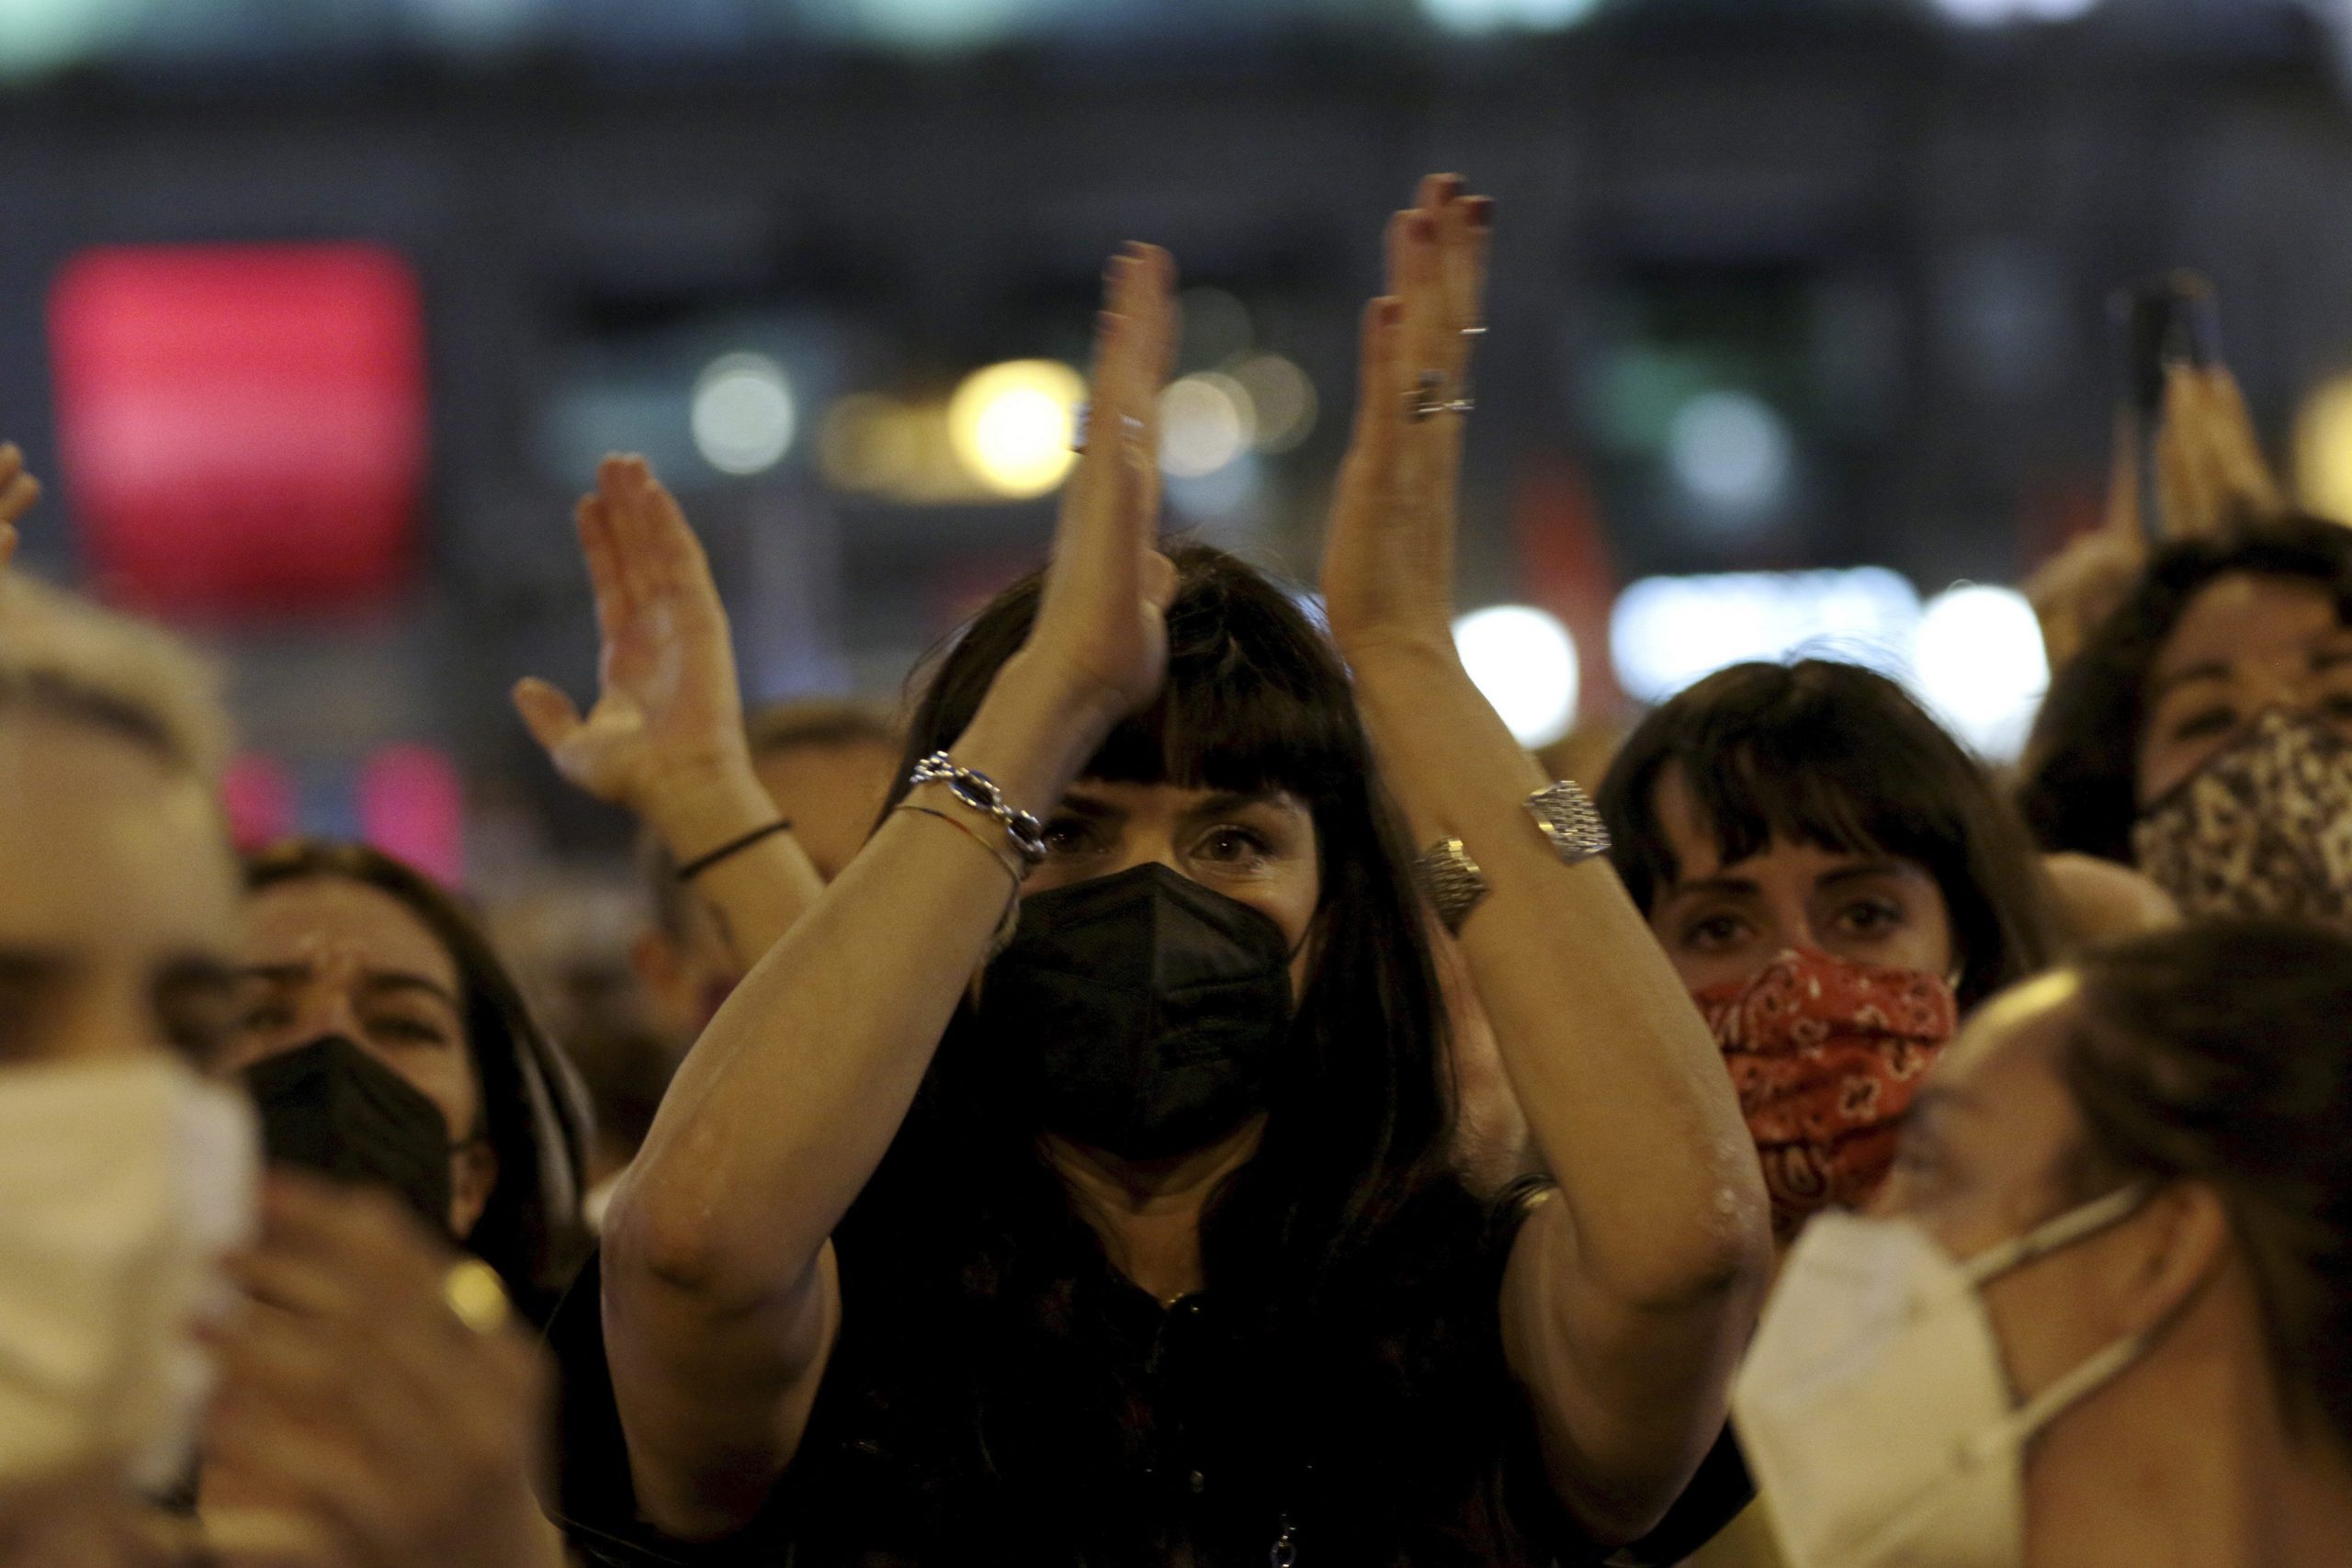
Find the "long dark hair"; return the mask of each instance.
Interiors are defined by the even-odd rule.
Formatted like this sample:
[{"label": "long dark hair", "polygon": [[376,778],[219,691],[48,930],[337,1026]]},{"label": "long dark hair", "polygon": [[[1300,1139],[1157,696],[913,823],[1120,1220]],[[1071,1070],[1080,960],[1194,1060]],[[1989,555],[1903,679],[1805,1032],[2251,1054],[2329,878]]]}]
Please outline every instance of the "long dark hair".
[{"label": "long dark hair", "polygon": [[586,1239],[579,1211],[589,1121],[575,1074],[532,1020],[517,986],[475,921],[456,898],[410,866],[366,844],[296,839],[259,851],[244,863],[248,892],[301,881],[336,879],[357,883],[391,896],[415,915],[448,953],[459,974],[464,1024],[483,1098],[484,1134],[497,1157],[498,1177],[482,1213],[464,1242],[467,1248],[496,1269],[520,1310],[541,1322],[586,1254]]},{"label": "long dark hair", "polygon": [[1843,852],[1881,853],[1916,862],[1931,874],[1945,902],[1962,964],[1958,997],[1964,1009],[2047,964],[2055,948],[2042,870],[2028,836],[1981,766],[1894,682],[1859,665],[1811,658],[1790,664],[1739,664],[1702,680],[1651,713],[1628,739],[1596,798],[1612,840],[1611,860],[1644,913],[1680,871],[1658,815],[1657,794],[1668,767],[1675,769],[1725,865],[1760,852],[1774,837]]},{"label": "long dark hair", "polygon": [[[1318,835],[1321,898],[1314,931],[1316,956],[1271,1093],[1261,1149],[1213,1200],[1202,1231],[1204,1268],[1220,1308],[1268,1353],[1268,1391],[1326,1420],[1340,1397],[1373,1398],[1375,1385],[1401,1408],[1431,1366],[1479,1324],[1439,1324],[1432,1300],[1463,1285],[1463,1249],[1436,1238],[1474,1234],[1487,1211],[1461,1187],[1449,1161],[1453,1097],[1439,993],[1399,828],[1380,787],[1344,665],[1288,592],[1242,561],[1205,546],[1171,548],[1180,585],[1167,614],[1170,664],[1162,697],[1116,728],[1081,773],[1102,780],[1241,791],[1283,788],[1308,806]],[[1009,1477],[1019,1454],[1086,1457],[1126,1441],[1133,1391],[1112,1380],[1049,1389],[1052,1342],[1069,1342],[1082,1279],[1100,1272],[1101,1247],[1040,1152],[1036,1109],[1010,1094],[958,1017],[949,1027],[907,1122],[841,1232],[846,1334],[881,1318],[892,1344],[940,1342],[943,1320],[994,1325],[938,1361],[939,1397],[964,1409],[944,1483]],[[1043,584],[1035,576],[999,594],[937,658],[909,727],[906,762],[953,746],[1035,621]],[[893,1284],[859,1291],[855,1270],[879,1255]]]},{"label": "long dark hair", "polygon": [[2143,937],[2084,959],[2076,1012],[2060,1057],[2060,1071],[2086,1128],[2086,1145],[2069,1175],[2086,1199],[2131,1180],[2194,1180],[2219,1194],[2255,1280],[2267,1348],[2291,1419],[2315,1411],[2336,1444],[2352,1443],[2352,942],[2300,922],[2211,919]]},{"label": "long dark hair", "polygon": [[2239,573],[2313,583],[2332,595],[2339,620],[2352,625],[2352,529],[2325,519],[2292,515],[2241,524],[2221,534],[2178,541],[2155,554],[2123,603],[2090,634],[2079,654],[2054,678],[2027,749],[2019,801],[2030,827],[2043,846],[2132,864],[2132,829],[2139,815],[2138,764],[2150,674],[2174,630],[2195,599],[2222,577]]}]

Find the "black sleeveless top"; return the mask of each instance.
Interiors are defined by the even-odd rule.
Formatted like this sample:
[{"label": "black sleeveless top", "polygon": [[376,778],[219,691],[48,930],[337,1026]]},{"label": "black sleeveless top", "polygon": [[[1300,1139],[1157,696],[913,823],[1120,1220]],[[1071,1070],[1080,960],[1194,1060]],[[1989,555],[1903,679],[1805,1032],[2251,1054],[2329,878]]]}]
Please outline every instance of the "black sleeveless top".
[{"label": "black sleeveless top", "polygon": [[592,1261],[548,1328],[561,1373],[561,1437],[555,1516],[588,1561],[622,1568],[933,1568],[1001,1561],[1044,1568],[1526,1568],[1675,1561],[1736,1515],[1752,1491],[1727,1439],[1680,1502],[1652,1549],[1612,1557],[1576,1529],[1549,1491],[1526,1398],[1504,1365],[1498,1305],[1504,1263],[1527,1208],[1525,1188],[1487,1205],[1450,1184],[1401,1218],[1413,1258],[1331,1344],[1270,1344],[1241,1303],[1208,1291],[1163,1308],[1101,1258],[1061,1258],[1053,1293],[1005,1292],[1002,1308],[964,1271],[924,1279],[905,1261],[909,1248],[847,1225],[835,1238],[843,1296],[842,1328],[797,1455],[754,1520],[725,1543],[691,1545],[666,1539],[639,1518],[604,1354],[597,1263]]}]

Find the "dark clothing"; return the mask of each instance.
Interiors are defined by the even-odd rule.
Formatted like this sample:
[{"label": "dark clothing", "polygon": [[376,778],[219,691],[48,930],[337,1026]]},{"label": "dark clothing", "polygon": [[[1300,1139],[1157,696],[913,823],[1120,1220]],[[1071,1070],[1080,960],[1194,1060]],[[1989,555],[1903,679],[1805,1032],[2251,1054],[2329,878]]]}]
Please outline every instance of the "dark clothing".
[{"label": "dark clothing", "polygon": [[[755,1520],[728,1543],[695,1547],[665,1540],[639,1519],[604,1353],[594,1262],[548,1329],[561,1368],[563,1439],[558,1515],[578,1546],[598,1562],[754,1568],[934,1568],[1001,1560],[1053,1568],[1261,1568],[1285,1542],[1304,1568],[1487,1568],[1594,1564],[1606,1556],[1572,1527],[1549,1493],[1526,1400],[1503,1362],[1498,1306],[1503,1265],[1525,1208],[1522,1193],[1489,1211],[1452,1187],[1418,1203],[1400,1224],[1419,1261],[1385,1292],[1359,1292],[1348,1326],[1303,1349],[1271,1343],[1240,1299],[1206,1292],[1164,1309],[1093,1254],[1057,1294],[1003,1291],[1001,1306],[967,1268],[946,1280],[910,1279],[901,1247],[879,1253],[839,1234],[844,1325],[798,1455]],[[1735,1456],[1712,1462],[1677,1510],[1676,1540],[1702,1540],[1743,1506],[1750,1491]]]}]

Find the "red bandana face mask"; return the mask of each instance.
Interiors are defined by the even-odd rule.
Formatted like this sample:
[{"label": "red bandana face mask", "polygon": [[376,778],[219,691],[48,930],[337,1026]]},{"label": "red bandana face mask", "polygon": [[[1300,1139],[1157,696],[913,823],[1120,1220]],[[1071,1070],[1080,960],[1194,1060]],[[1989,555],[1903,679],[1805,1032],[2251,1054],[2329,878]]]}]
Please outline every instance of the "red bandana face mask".
[{"label": "red bandana face mask", "polygon": [[1860,964],[1815,951],[1789,951],[1743,980],[1705,987],[1693,995],[1724,1056],[1767,1177],[1776,1240],[1786,1245],[1812,1214],[1825,1207],[1862,1208],[1874,1195],[1893,1164],[1897,1128],[1925,1074],[1958,1026],[1953,986],[1931,973]]}]

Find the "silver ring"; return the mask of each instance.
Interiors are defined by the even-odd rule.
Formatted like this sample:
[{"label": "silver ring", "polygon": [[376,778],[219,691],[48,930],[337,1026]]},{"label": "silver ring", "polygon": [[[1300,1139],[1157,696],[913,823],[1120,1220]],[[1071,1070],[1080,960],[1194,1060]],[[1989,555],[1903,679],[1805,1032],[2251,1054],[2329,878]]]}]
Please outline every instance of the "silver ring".
[{"label": "silver ring", "polygon": [[1073,423],[1072,433],[1069,444],[1070,452],[1082,455],[1086,450],[1088,428],[1091,417],[1091,402],[1081,402],[1074,406],[1072,415]]},{"label": "silver ring", "polygon": [[1487,333],[1487,327],[1484,324],[1474,324],[1460,329],[1460,335],[1464,338],[1473,339],[1482,337]]}]

